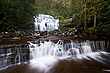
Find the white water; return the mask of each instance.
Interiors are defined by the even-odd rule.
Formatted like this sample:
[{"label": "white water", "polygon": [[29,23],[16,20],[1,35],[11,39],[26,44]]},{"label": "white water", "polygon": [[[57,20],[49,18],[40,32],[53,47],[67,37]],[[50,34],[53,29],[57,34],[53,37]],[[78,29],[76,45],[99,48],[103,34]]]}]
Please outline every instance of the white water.
[{"label": "white water", "polygon": [[48,31],[58,29],[59,25],[59,19],[54,19],[52,16],[48,15],[40,14],[36,17],[35,18],[35,23],[34,21],[35,27],[35,31]]},{"label": "white water", "polygon": [[[60,60],[67,59],[84,59],[91,60],[91,58],[97,61],[106,64],[102,61],[104,61],[104,58],[101,57],[101,53],[107,55],[107,53],[103,51],[98,51],[96,50],[93,52],[94,48],[97,48],[95,46],[95,44],[93,49],[92,47],[91,49],[91,45],[93,48],[93,46],[90,44],[93,44],[93,42],[85,41],[87,42],[82,42],[80,43],[71,41],[71,43],[69,43],[63,44],[65,43],[61,40],[60,40],[56,43],[54,43],[50,41],[47,42],[47,41],[42,42],[44,43],[40,42],[40,44],[34,44],[30,42],[29,49],[30,47],[30,56],[31,58],[30,63],[32,67],[36,67],[41,70],[45,70],[44,71],[50,68],[56,63]],[[104,46],[100,47],[102,50],[105,48],[101,48]]]},{"label": "white water", "polygon": [[0,70],[1,70],[5,69],[14,65],[20,65],[21,63],[24,64],[22,63],[27,63],[26,60],[26,56],[25,52],[26,54],[26,49],[25,48],[27,47],[23,48],[20,47],[16,46],[18,47],[14,47],[4,48],[0,49]]},{"label": "white water", "polygon": [[[109,41],[87,41],[83,42],[73,41],[64,41],[60,40],[56,43],[51,42],[53,41],[48,41],[40,42],[39,44],[35,44],[36,42],[34,44],[32,43],[30,41],[29,48],[27,47],[22,48],[23,47],[18,46],[9,48],[4,48],[6,49],[2,48],[0,50],[0,70],[1,70],[5,69],[14,65],[20,65],[24,63],[28,63],[30,67],[34,68],[38,68],[37,69],[44,72],[45,73],[47,73],[49,70],[50,69],[57,63],[62,60],[73,60],[77,61],[86,60],[94,61],[94,60],[107,65],[110,64],[110,54],[106,52],[108,50],[109,51],[110,44]],[[30,56],[31,60],[28,62],[30,63],[26,62],[26,58],[27,60],[28,58],[26,54],[26,49],[27,48],[27,50],[30,49]],[[108,71],[109,73],[110,69],[103,69],[103,71]],[[64,42],[69,42],[67,43]]]}]

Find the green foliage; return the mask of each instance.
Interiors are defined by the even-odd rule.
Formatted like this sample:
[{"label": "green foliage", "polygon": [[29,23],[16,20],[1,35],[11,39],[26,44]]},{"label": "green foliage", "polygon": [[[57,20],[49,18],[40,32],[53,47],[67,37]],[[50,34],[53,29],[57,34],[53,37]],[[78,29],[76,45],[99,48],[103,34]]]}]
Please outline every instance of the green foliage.
[{"label": "green foliage", "polygon": [[97,24],[99,25],[101,21],[104,25],[110,24],[110,1],[109,0],[103,1],[105,0],[100,0],[100,1],[97,5],[98,9],[97,7],[97,19],[98,23]]},{"label": "green foliage", "polygon": [[36,12],[35,8],[34,3],[35,5],[35,1],[33,0],[1,0],[0,3],[1,7],[0,5],[0,18],[1,16],[0,22],[0,26],[4,26],[4,29],[2,27],[0,28],[2,32],[2,28],[3,30],[7,31],[6,30],[8,31],[12,29],[12,30],[15,29],[25,29],[30,28],[30,24],[33,24],[33,15],[35,15],[35,10]]},{"label": "green foliage", "polygon": [[61,29],[62,28],[69,23],[68,22],[65,18],[64,20],[60,20],[61,25]]},{"label": "green foliage", "polygon": [[68,32],[73,32],[77,29],[74,27],[73,28],[69,28]]},{"label": "green foliage", "polygon": [[81,12],[81,14],[83,14],[91,9],[87,8],[84,8]]},{"label": "green foliage", "polygon": [[[60,20],[61,29],[64,30],[64,29],[68,29],[68,31],[75,31],[73,30],[77,29],[79,33],[80,32],[87,30],[86,28],[88,28],[89,31],[99,31],[103,30],[103,32],[107,31],[107,32],[109,31],[110,19],[110,0],[0,0],[0,27],[1,32],[3,30],[16,30],[20,28],[25,29],[27,29],[32,28],[33,22],[33,16],[39,14],[47,14],[51,15]],[[95,11],[96,13],[96,26],[94,29],[94,21]],[[71,19],[73,20],[68,20]],[[5,28],[2,28],[3,27]]]},{"label": "green foliage", "polygon": [[68,19],[62,19],[64,20],[60,20],[61,25],[60,25],[62,29],[63,29],[63,28],[68,26],[72,20]]},{"label": "green foliage", "polygon": [[78,19],[80,15],[80,13],[77,13],[73,15],[72,18],[74,20]]}]

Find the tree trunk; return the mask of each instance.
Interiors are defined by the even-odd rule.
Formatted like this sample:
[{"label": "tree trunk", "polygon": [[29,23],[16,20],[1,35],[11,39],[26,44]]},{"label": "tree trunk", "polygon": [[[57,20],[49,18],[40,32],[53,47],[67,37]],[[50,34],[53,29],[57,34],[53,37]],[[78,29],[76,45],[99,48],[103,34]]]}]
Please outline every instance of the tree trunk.
[{"label": "tree trunk", "polygon": [[64,0],[64,4],[66,4],[66,0]]},{"label": "tree trunk", "polygon": [[[82,0],[80,0],[79,4],[80,8],[80,10],[84,9],[82,7]],[[82,14],[80,14],[80,23],[81,25],[82,18]]]},{"label": "tree trunk", "polygon": [[95,6],[93,7],[95,7],[94,11],[95,9],[94,14],[94,27],[96,27],[96,13],[97,15],[96,10],[96,0],[95,1]]},{"label": "tree trunk", "polygon": [[[86,13],[85,11],[84,18],[84,29],[88,28],[87,27],[86,16],[87,18]],[[84,0],[84,5],[85,3],[84,8],[86,8],[86,0]]]},{"label": "tree trunk", "polygon": [[96,10],[94,13],[94,27],[96,27]]}]

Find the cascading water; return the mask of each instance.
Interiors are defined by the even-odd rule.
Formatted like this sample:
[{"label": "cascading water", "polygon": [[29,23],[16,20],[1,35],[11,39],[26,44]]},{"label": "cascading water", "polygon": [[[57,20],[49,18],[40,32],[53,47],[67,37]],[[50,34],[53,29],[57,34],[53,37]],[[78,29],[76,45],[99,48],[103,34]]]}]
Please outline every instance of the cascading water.
[{"label": "cascading water", "polygon": [[109,49],[109,41],[107,47],[104,47],[104,43],[105,45],[104,41],[96,41],[98,42],[90,41],[82,42],[80,43],[76,41],[76,42],[71,41],[71,43],[68,43],[64,44],[62,40],[59,40],[56,44],[50,41],[47,42],[47,41],[42,42],[44,43],[40,42],[40,44],[34,44],[30,42],[30,46],[29,44],[30,48],[31,56],[32,58],[36,58],[44,56],[53,56],[57,57],[70,56],[74,57],[75,56],[85,54],[85,55],[91,53],[100,52],[98,51],[103,51],[103,52],[107,50],[108,47]]},{"label": "cascading water", "polygon": [[[31,44],[24,46],[19,46],[3,48],[0,49],[0,73],[2,72],[5,73],[16,73],[14,72],[21,73],[57,73],[109,73],[110,71],[110,42],[108,41],[84,41],[62,40],[56,41],[58,40],[46,41],[45,41],[41,40],[43,41],[39,43],[39,40],[38,42],[36,41],[28,42]],[[30,53],[30,57],[29,55]],[[11,68],[8,68],[9,67]],[[9,69],[6,69],[7,68]],[[4,71],[1,71],[2,70]]]},{"label": "cascading water", "polygon": [[0,48],[0,70],[2,70],[14,65],[20,65],[22,63],[27,63],[25,62],[29,59],[28,56],[27,52],[28,54],[28,49],[27,45],[23,46],[17,46],[4,48]]},{"label": "cascading water", "polygon": [[105,64],[104,60],[105,61],[106,60],[102,57],[101,56],[102,54],[107,56],[110,54],[105,51],[105,50],[109,49],[109,47],[110,43],[108,42],[107,42],[106,46],[104,41],[88,41],[82,42],[74,41],[76,42],[71,41],[70,43],[65,43],[61,40],[60,40],[56,43],[54,43],[50,41],[45,41],[42,43],[41,41],[40,44],[34,44],[30,42],[29,49],[30,47],[30,56],[32,60],[30,60],[30,64],[31,62],[32,66],[36,66],[41,69],[45,69],[45,70],[49,68],[54,65],[57,61],[64,59],[85,59],[89,60],[93,59],[97,61]]},{"label": "cascading water", "polygon": [[35,18],[35,23],[34,21],[35,27],[35,31],[48,31],[58,29],[59,25],[59,19],[54,19],[52,16],[48,15],[40,14],[36,17]]}]

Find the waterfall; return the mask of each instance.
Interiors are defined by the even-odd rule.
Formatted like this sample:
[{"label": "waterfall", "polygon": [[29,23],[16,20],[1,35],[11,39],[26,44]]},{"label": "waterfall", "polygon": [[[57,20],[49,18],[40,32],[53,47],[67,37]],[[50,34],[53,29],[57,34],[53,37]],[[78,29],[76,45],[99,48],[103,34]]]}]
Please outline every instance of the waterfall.
[{"label": "waterfall", "polygon": [[35,27],[35,31],[48,31],[58,29],[59,25],[59,19],[55,19],[51,16],[49,15],[39,14],[39,15],[35,17],[35,22],[34,23]]},{"label": "waterfall", "polygon": [[36,68],[40,70],[41,71],[46,71],[43,73],[47,73],[45,72],[50,70],[48,69],[50,69],[56,64],[60,61],[62,60],[66,60],[70,61],[72,60],[79,61],[84,60],[91,61],[95,61],[99,62],[103,64],[110,64],[110,52],[109,54],[110,50],[110,45],[109,41],[87,41],[89,40],[85,41],[76,41],[70,40],[72,41],[66,40],[58,40],[57,43],[55,39],[55,42],[51,41],[42,41],[38,42],[40,41],[36,42],[32,41],[34,42],[29,42],[29,45],[22,46],[18,46],[18,45],[13,47],[1,48],[0,49],[0,70],[2,70],[14,65],[18,65],[25,64],[25,62],[27,62],[26,65],[27,63],[29,67]]},{"label": "waterfall", "polygon": [[76,58],[80,57],[80,58],[84,56],[88,56],[92,57],[92,54],[103,52],[107,52],[106,51],[109,46],[109,42],[107,42],[107,46],[105,48],[105,42],[103,41],[88,41],[80,42],[76,41],[76,42],[71,41],[70,43],[65,43],[61,40],[59,40],[56,44],[50,41],[47,42],[47,41],[42,42],[44,43],[40,42],[40,44],[34,44],[30,42],[30,45],[29,45],[31,57],[33,59],[46,56],[50,56],[59,57],[57,58],[62,57],[78,57]]},{"label": "waterfall", "polygon": [[27,54],[29,49],[28,49],[27,45],[19,46],[17,44],[17,46],[2,48],[0,48],[0,70],[2,70],[14,65],[20,65],[22,63],[26,63],[26,62],[28,58],[28,54]]},{"label": "waterfall", "polygon": [[29,48],[30,50],[30,55],[31,59],[30,61],[30,65],[33,69],[33,66],[35,69],[35,67],[41,70],[41,71],[45,71],[44,73],[54,66],[58,61],[63,60],[86,60],[84,59],[92,61],[93,60],[97,61],[101,63],[106,64],[106,62],[110,62],[110,61],[106,60],[104,56],[109,57],[109,53],[106,51],[108,50],[110,45],[109,41],[105,42],[106,41],[85,41],[81,42],[75,41],[71,41],[68,43],[63,42],[65,41],[60,40],[56,43],[52,42],[53,41],[48,41],[40,42],[39,44],[35,44],[34,42],[34,44],[30,42]]}]

